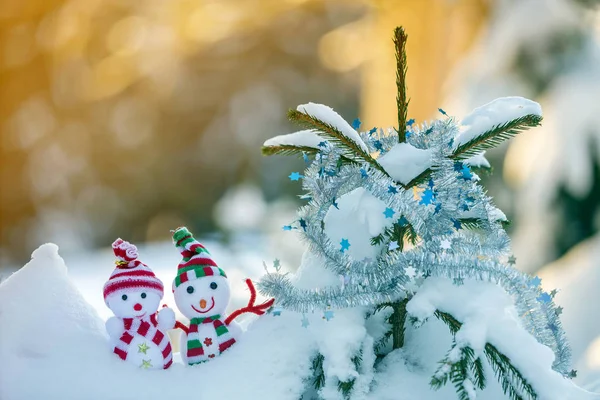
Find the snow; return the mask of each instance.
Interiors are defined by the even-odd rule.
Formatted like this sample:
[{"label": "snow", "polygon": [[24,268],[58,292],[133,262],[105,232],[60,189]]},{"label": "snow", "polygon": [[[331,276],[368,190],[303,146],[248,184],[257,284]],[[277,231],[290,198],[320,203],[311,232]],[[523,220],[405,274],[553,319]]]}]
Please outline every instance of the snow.
[{"label": "snow", "polygon": [[386,153],[378,159],[379,163],[394,180],[403,184],[407,184],[427,169],[431,167],[431,150],[427,150],[419,149],[407,143],[399,143],[395,145]]},{"label": "snow", "polygon": [[555,357],[552,350],[541,344],[521,326],[517,312],[510,297],[498,286],[491,283],[465,281],[464,285],[454,285],[451,280],[443,278],[429,278],[407,305],[407,310],[410,315],[422,320],[431,317],[436,309],[450,313],[464,324],[456,335],[457,344],[470,346],[480,353],[486,342],[494,345],[497,349],[510,358],[512,363],[517,367],[536,391],[541,399],[585,399],[600,398],[600,395],[594,395],[575,386],[572,381],[564,378],[551,368]]},{"label": "snow", "polygon": [[[82,286],[74,284],[55,245],[47,244],[35,251],[31,262],[0,284],[0,325],[2,332],[0,343],[0,394],[1,400],[71,399],[108,400],[142,398],[149,400],[170,398],[298,400],[304,392],[311,373],[312,359],[319,351],[324,355],[325,387],[318,393],[323,400],[342,400],[337,384],[340,380],[357,379],[350,400],[374,399],[379,400],[438,400],[456,397],[452,384],[433,392],[429,386],[429,379],[451,345],[451,336],[444,325],[433,318],[418,329],[408,326],[404,349],[394,351],[374,370],[373,342],[378,340],[384,331],[381,323],[390,310],[385,310],[365,321],[365,308],[335,310],[334,319],[326,322],[320,309],[304,315],[285,310],[278,317],[271,314],[252,318],[247,329],[235,345],[213,361],[193,367],[181,366],[179,354],[174,354],[175,364],[168,370],[142,370],[120,360],[110,350],[102,319],[80,292]],[[545,384],[554,393],[540,399],[586,399],[598,398],[577,390],[565,379],[558,379],[546,368],[553,355],[526,333],[520,332],[510,300],[502,290],[491,284],[471,281],[460,287],[443,280],[429,278],[422,291],[409,303],[411,312],[422,317],[429,315],[435,307],[451,311],[466,324],[460,340],[483,343],[484,338],[491,341],[510,344],[508,354],[527,367],[540,366],[535,376],[552,379]],[[307,251],[294,281],[297,286],[307,289],[340,284],[339,278],[325,269],[323,259]],[[506,398],[489,370],[488,387],[481,398],[498,400]],[[156,260],[148,249],[140,247],[140,257],[152,267]],[[363,362],[357,370],[351,360],[361,349]],[[94,296],[102,302],[101,281],[94,285]],[[307,328],[300,326],[303,316],[310,322]],[[516,340],[524,346],[514,347],[509,339]],[[571,391],[579,396],[569,398]],[[483,304],[482,310],[473,304]]]},{"label": "snow", "polygon": [[352,128],[350,124],[346,121],[330,107],[320,104],[309,102],[309,103],[300,105],[297,107],[297,111],[316,118],[336,128],[345,136],[357,144],[364,151],[368,153],[369,151],[367,146],[360,137],[357,131]]},{"label": "snow", "polygon": [[470,114],[464,117],[459,128],[459,133],[454,142],[454,149],[471,141],[496,126],[501,125],[515,119],[528,115],[533,115],[542,116],[541,106],[537,103],[531,100],[520,97],[503,97],[494,100],[473,110]]},{"label": "snow", "polygon": [[485,157],[485,151],[482,152],[464,160],[463,162],[471,167],[490,168],[491,166],[489,162]]},{"label": "snow", "polygon": [[600,235],[597,235],[578,245],[560,259],[542,269],[538,274],[541,279],[544,290],[549,291],[555,289],[559,290],[554,300],[564,308],[560,318],[567,336],[572,346],[574,368],[578,370],[578,378],[581,383],[585,384],[598,379],[600,371],[600,326],[597,322],[600,299],[600,270],[597,263],[600,258]]},{"label": "snow", "polygon": [[347,239],[350,245],[347,251],[350,256],[356,260],[360,260],[377,257],[385,246],[381,245],[371,246],[371,238],[380,234],[396,220],[401,216],[396,214],[394,218],[387,218],[384,214],[387,205],[363,188],[357,188],[336,199],[338,208],[332,205],[324,218],[325,232],[332,243],[341,247],[340,243],[343,239]]},{"label": "snow", "polygon": [[272,147],[284,145],[298,146],[309,147],[318,149],[320,143],[325,140],[317,134],[315,130],[303,130],[297,132],[273,137],[264,142],[264,146],[268,147]]},{"label": "snow", "polygon": [[3,331],[0,346],[0,398],[4,400],[37,399],[164,399],[167,393],[169,398],[189,398],[193,395],[200,399],[231,398],[235,399],[250,398],[260,395],[264,399],[298,399],[304,387],[303,380],[309,372],[311,355],[315,345],[304,331],[297,329],[298,315],[286,312],[278,317],[267,315],[253,323],[237,344],[213,361],[190,368],[177,364],[167,370],[153,371],[134,368],[111,353],[102,321],[81,295],[68,276],[64,261],[58,256],[56,245],[47,244],[34,252],[32,261],[0,284],[0,325]]}]

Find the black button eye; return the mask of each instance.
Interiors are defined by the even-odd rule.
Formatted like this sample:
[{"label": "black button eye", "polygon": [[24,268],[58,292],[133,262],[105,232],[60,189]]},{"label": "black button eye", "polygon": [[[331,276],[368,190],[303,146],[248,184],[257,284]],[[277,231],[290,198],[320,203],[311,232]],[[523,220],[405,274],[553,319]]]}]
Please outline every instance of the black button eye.
[{"label": "black button eye", "polygon": [[141,293],[141,297],[142,299],[146,298],[146,293]]},{"label": "black button eye", "polygon": [[121,295],[123,296],[121,297],[123,301],[127,300],[128,296],[127,298],[127,295],[123,294],[125,295]]},{"label": "black button eye", "polygon": [[217,283],[213,282],[210,284],[210,288],[214,290],[218,287]]},{"label": "black button eye", "polygon": [[187,288],[187,292],[191,294],[192,293],[194,292],[194,287],[192,286],[188,286]]}]

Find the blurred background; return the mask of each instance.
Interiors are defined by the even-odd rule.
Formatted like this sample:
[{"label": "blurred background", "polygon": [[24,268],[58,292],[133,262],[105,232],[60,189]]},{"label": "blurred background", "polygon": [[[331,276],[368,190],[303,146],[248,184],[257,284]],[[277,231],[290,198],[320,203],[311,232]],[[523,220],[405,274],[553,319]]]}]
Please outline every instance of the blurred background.
[{"label": "blurred background", "polygon": [[286,121],[286,109],[311,101],[330,105],[349,121],[360,117],[363,130],[395,124],[395,63],[391,38],[393,27],[403,24],[408,34],[408,92],[411,99],[408,117],[420,122],[439,117],[438,106],[459,119],[475,107],[501,96],[520,95],[542,103],[545,123],[487,154],[495,172],[482,178],[488,190],[512,222],[509,229],[519,269],[542,276],[544,289],[560,288],[556,301],[565,307],[563,320],[572,344],[580,381],[590,383],[600,374],[600,268],[600,101],[600,0],[143,0],[2,0],[0,18],[0,279],[26,262],[32,250],[44,242],[56,242],[90,301],[102,308],[99,289],[112,269],[109,245],[118,236],[140,245],[165,267],[166,281],[176,268],[177,254],[159,258],[169,248],[170,230],[184,224],[215,247],[217,255],[248,276],[260,276],[263,260],[281,259],[286,268],[295,269],[303,249],[293,233],[282,233],[281,227],[294,220],[301,185],[288,179],[289,172],[302,170],[304,161],[283,157],[262,158],[260,148],[266,138],[296,130]]}]

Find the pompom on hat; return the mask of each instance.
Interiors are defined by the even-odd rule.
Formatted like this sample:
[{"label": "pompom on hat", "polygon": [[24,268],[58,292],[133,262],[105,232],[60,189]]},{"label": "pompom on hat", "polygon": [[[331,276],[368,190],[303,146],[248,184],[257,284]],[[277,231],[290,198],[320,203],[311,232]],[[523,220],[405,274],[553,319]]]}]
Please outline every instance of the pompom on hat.
[{"label": "pompom on hat", "polygon": [[227,278],[225,272],[220,268],[217,265],[206,248],[193,237],[191,232],[185,227],[180,227],[175,230],[173,234],[173,242],[180,252],[183,258],[178,267],[177,275],[173,283],[173,291],[180,285],[186,282],[208,276],[221,276]]},{"label": "pompom on hat", "polygon": [[109,279],[104,286],[103,293],[105,301],[108,296],[117,291],[121,291],[125,292],[142,289],[155,292],[162,298],[164,293],[164,288],[163,284],[155,275],[149,267],[137,259],[138,255],[136,246],[119,238],[112,245],[113,251],[118,260],[115,261],[116,267]]}]

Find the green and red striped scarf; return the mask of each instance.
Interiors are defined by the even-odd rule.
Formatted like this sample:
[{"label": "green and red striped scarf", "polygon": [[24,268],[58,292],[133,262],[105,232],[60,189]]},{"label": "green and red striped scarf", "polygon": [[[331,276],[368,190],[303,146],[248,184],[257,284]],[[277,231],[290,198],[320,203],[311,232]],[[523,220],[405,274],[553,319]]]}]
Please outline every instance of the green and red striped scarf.
[{"label": "green and red striped scarf", "polygon": [[204,324],[212,324],[215,330],[219,347],[219,354],[226,350],[236,342],[229,331],[227,327],[221,320],[221,315],[215,315],[215,316],[203,318],[194,318],[190,320],[187,338],[187,361],[189,365],[192,365],[208,361],[209,355],[205,354],[199,334],[198,329],[199,325]]}]

